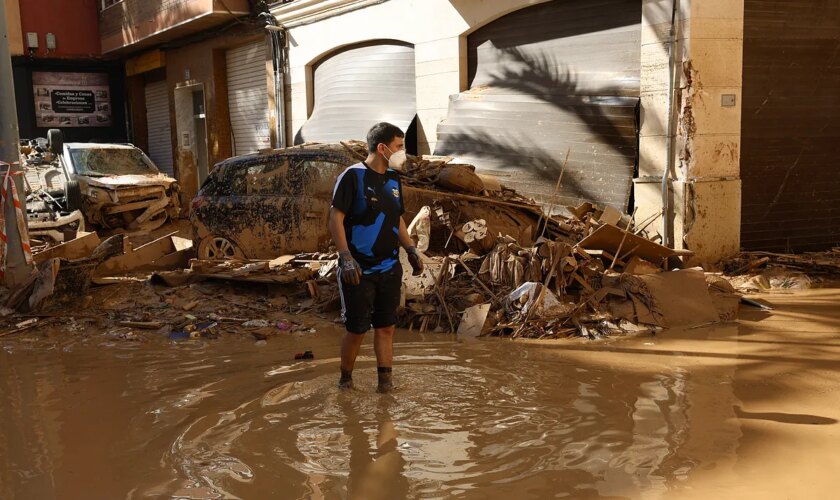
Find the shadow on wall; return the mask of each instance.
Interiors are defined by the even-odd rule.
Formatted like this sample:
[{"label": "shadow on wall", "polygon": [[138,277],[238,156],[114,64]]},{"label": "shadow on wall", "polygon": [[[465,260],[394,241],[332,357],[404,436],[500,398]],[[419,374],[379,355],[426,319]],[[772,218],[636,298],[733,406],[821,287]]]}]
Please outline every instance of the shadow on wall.
[{"label": "shadow on wall", "polygon": [[[523,108],[530,108],[536,113],[523,116],[514,111],[507,114],[509,128],[501,134],[495,133],[487,123],[455,124],[453,132],[447,132],[445,123],[436,153],[479,159],[490,165],[528,165],[529,172],[548,189],[548,198],[542,195],[540,202],[558,205],[573,205],[588,200],[598,200],[625,211],[636,162],[638,126],[637,116],[638,98],[621,96],[628,91],[618,86],[580,89],[575,72],[548,53],[528,54],[517,48],[507,48],[500,51],[505,62],[501,70],[491,73],[484,84],[467,92],[466,100],[473,109],[477,102],[487,102],[486,118],[491,120],[498,111],[499,101],[511,101],[510,95],[521,96],[512,100]],[[558,196],[552,196],[568,150],[570,154]],[[590,175],[597,163],[606,169],[596,176]],[[450,113],[458,120],[458,109]],[[532,102],[522,106],[523,99]],[[535,122],[526,125],[522,121]]]},{"label": "shadow on wall", "polygon": [[[500,177],[503,182],[544,204],[575,204],[589,199],[626,211],[638,162],[638,140],[642,3],[635,0],[593,0],[583,3],[570,0],[558,0],[524,8],[504,16],[468,36],[470,90],[451,97],[447,119],[439,125],[436,154],[456,156]],[[570,154],[558,197],[553,194],[568,150]],[[468,2],[453,1],[453,5],[465,16],[473,9]]]}]

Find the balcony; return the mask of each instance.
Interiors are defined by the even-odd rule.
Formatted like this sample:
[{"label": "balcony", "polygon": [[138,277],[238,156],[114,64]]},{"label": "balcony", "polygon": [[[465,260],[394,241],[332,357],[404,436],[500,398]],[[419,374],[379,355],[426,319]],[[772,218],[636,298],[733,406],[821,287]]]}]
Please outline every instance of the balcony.
[{"label": "balcony", "polygon": [[119,0],[115,2],[108,1],[100,13],[99,23],[103,54],[117,54],[134,52],[153,45],[169,41],[207,29],[231,21],[235,18],[249,13],[248,0]]}]

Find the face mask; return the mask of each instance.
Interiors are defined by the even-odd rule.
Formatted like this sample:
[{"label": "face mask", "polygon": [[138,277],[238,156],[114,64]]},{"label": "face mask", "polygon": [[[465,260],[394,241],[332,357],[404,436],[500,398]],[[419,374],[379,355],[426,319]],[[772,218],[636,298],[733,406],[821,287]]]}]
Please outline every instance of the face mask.
[{"label": "face mask", "polygon": [[390,158],[387,158],[390,169],[391,168],[399,170],[402,170],[407,160],[406,151],[402,150],[396,152],[392,152],[386,145],[385,147],[391,154]]}]

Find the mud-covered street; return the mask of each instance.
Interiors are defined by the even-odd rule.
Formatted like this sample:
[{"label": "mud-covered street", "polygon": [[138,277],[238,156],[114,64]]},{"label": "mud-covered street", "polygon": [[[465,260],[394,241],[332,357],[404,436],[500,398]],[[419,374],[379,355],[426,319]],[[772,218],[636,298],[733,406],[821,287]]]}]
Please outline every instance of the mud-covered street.
[{"label": "mud-covered street", "polygon": [[[398,388],[392,395],[376,395],[372,346],[366,342],[357,372],[357,390],[341,394],[336,387],[340,331],[327,321],[310,319],[317,333],[288,333],[262,344],[247,336],[175,341],[150,331],[137,343],[100,334],[23,335],[0,339],[0,458],[0,498],[512,498],[830,498],[834,489],[832,472],[840,469],[840,410],[835,401],[840,374],[840,289],[827,288],[763,295],[778,308],[770,313],[743,307],[738,324],[603,340],[512,341],[501,339],[465,339],[447,335],[398,332],[395,375]],[[294,361],[295,353],[312,349],[313,361]]]}]

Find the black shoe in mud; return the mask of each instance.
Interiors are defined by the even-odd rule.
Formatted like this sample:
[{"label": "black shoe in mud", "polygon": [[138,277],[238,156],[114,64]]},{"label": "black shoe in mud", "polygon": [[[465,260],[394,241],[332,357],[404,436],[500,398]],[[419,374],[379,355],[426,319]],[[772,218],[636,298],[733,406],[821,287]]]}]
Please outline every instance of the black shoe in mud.
[{"label": "black shoe in mud", "polygon": [[386,394],[392,392],[394,388],[392,381],[392,371],[391,367],[378,367],[378,382],[377,393]]},{"label": "black shoe in mud", "polygon": [[342,369],[340,379],[338,384],[338,388],[343,391],[354,389],[353,388],[352,372],[348,372]]}]

